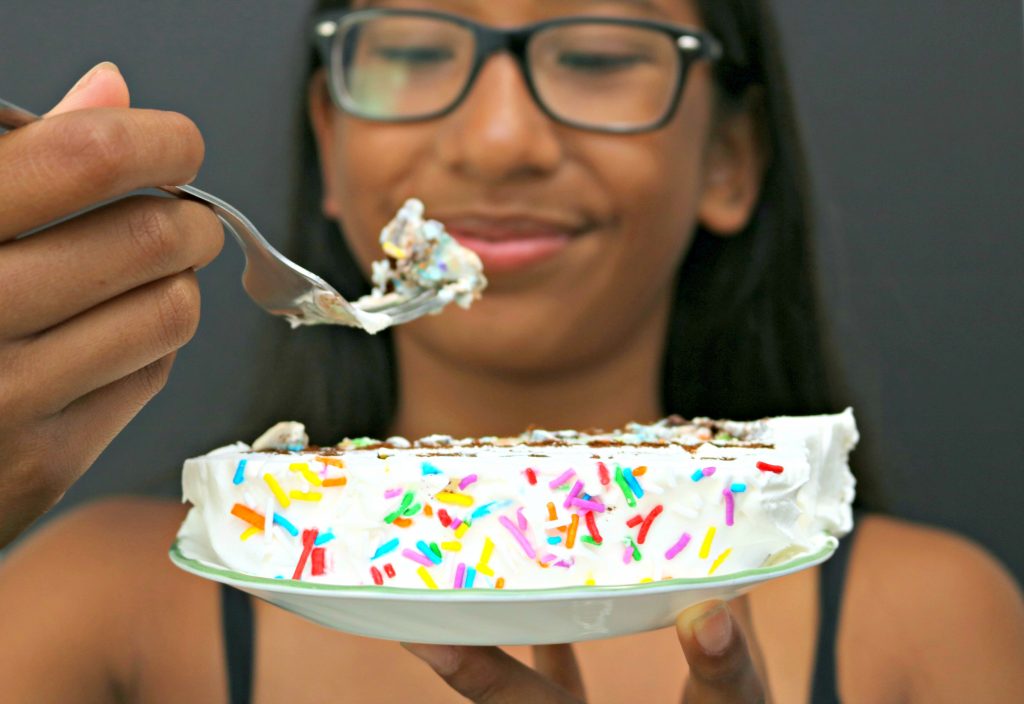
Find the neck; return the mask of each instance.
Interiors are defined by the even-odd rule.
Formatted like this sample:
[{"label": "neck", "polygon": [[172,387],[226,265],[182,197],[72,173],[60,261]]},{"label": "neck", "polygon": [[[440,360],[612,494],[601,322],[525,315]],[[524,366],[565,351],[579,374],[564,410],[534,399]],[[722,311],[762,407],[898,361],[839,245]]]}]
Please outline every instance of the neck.
[{"label": "neck", "polygon": [[519,374],[512,376],[499,369],[469,368],[428,348],[403,331],[395,333],[396,357],[401,392],[393,428],[394,434],[415,438],[437,433],[466,437],[517,435],[531,425],[548,429],[615,429],[630,421],[652,422],[661,416],[660,385],[666,314],[651,316],[651,329],[633,337],[639,344],[624,345],[613,353],[576,366],[571,371],[558,374]]}]

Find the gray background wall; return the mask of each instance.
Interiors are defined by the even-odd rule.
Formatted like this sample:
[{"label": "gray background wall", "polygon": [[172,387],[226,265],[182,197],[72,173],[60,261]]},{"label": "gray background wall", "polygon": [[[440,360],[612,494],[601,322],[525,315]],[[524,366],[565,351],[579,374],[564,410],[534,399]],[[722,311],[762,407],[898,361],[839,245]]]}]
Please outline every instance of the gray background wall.
[{"label": "gray background wall", "polygon": [[[1021,0],[901,0],[776,0],[819,199],[820,251],[830,311],[839,336],[861,423],[875,437],[884,489],[898,515],[951,527],[984,543],[1024,580],[1024,445],[1020,431],[1024,338],[1021,333],[1024,200],[1024,95]],[[83,71],[104,58],[118,62],[131,87],[134,105],[180,110],[194,119],[205,133],[208,157],[197,183],[240,207],[277,242],[284,240],[294,98],[305,50],[304,22],[309,1],[181,2],[4,0],[0,4],[0,95],[38,111],[48,109]],[[180,354],[168,388],[142,412],[53,513],[101,495],[142,490],[173,491],[173,471],[181,459],[235,439],[233,421],[246,399],[256,355],[252,345],[263,326],[275,324],[249,304],[238,283],[242,257],[230,242],[219,260],[202,272],[204,317],[194,342]]]}]

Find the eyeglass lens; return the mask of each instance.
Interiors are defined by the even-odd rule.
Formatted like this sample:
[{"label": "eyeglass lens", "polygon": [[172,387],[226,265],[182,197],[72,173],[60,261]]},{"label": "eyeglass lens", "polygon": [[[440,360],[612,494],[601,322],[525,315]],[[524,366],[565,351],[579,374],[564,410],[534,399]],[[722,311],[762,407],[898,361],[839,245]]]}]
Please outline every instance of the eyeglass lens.
[{"label": "eyeglass lens", "polygon": [[[670,110],[682,65],[673,37],[648,27],[582,22],[545,27],[532,36],[527,48],[526,62],[538,97],[549,112],[568,122],[594,127],[633,128],[656,123]],[[342,93],[356,112],[371,119],[412,119],[444,112],[462,95],[473,72],[476,48],[474,31],[464,25],[433,17],[384,15],[359,18],[340,28],[332,54]]]}]

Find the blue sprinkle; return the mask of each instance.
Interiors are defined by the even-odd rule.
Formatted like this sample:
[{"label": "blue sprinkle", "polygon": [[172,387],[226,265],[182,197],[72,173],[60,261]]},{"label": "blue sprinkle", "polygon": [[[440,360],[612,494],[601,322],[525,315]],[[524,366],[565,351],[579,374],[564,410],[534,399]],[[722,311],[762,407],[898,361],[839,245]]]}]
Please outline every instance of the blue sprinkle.
[{"label": "blue sprinkle", "polygon": [[743,493],[746,489],[746,484],[742,483],[733,483],[730,488],[733,493]]},{"label": "blue sprinkle", "polygon": [[704,477],[702,470],[698,469],[691,475],[691,479],[695,482],[699,481]]},{"label": "blue sprinkle", "polygon": [[328,530],[328,531],[322,534],[318,535],[314,542],[314,546],[319,546],[331,541],[335,539],[336,536],[333,534],[332,530]]},{"label": "blue sprinkle", "polygon": [[429,545],[428,545],[422,540],[418,540],[416,544],[417,548],[429,559],[435,564],[441,564],[441,558],[432,551]]},{"label": "blue sprinkle", "polygon": [[279,525],[293,536],[298,536],[298,531],[295,526],[280,514],[274,511],[273,516],[273,522]]},{"label": "blue sprinkle", "polygon": [[491,501],[476,508],[470,515],[470,520],[473,520],[479,517],[489,515],[496,502],[497,501]]},{"label": "blue sprinkle", "polygon": [[626,481],[635,495],[638,499],[644,497],[644,492],[638,481],[634,476],[630,468],[623,469],[623,474]]},{"label": "blue sprinkle", "polygon": [[557,544],[561,543],[561,537],[557,536],[549,536],[547,539],[548,544],[554,545]]},{"label": "blue sprinkle", "polygon": [[396,549],[399,544],[399,538],[394,538],[384,543],[379,547],[371,558],[371,560],[376,559]]},{"label": "blue sprinkle", "polygon": [[467,589],[471,587],[472,589],[476,574],[476,569],[472,567],[467,566],[463,587]]},{"label": "blue sprinkle", "polygon": [[241,459],[238,464],[233,480],[233,484],[237,485],[241,484],[244,480],[245,476],[244,475],[245,468],[247,463],[247,459]]},{"label": "blue sprinkle", "polygon": [[284,579],[283,575],[277,575],[273,578],[276,579]]},{"label": "blue sprinkle", "polygon": [[305,446],[301,444],[291,444],[286,446],[287,450],[296,452],[305,449]]},{"label": "blue sprinkle", "polygon": [[436,467],[428,462],[423,462],[421,466],[423,476],[432,475],[442,474],[441,470]]}]

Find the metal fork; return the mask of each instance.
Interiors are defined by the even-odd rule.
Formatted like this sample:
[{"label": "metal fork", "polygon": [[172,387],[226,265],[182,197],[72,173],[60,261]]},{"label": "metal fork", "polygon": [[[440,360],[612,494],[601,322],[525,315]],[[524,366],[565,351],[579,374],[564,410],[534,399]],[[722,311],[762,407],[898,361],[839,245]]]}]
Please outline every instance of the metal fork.
[{"label": "metal fork", "polygon": [[[322,278],[291,261],[275,249],[244,214],[226,202],[197,188],[187,185],[176,186],[170,185],[157,188],[178,198],[200,202],[210,206],[239,244],[246,258],[246,266],[242,276],[243,287],[252,300],[269,313],[287,318],[293,327],[315,324],[338,324],[361,328],[373,334],[390,326],[406,322],[438,310],[446,304],[432,290],[423,289],[408,297],[389,296],[381,299],[365,298],[356,303],[350,303]],[[39,120],[39,116],[0,98],[0,128],[13,130]]]}]

